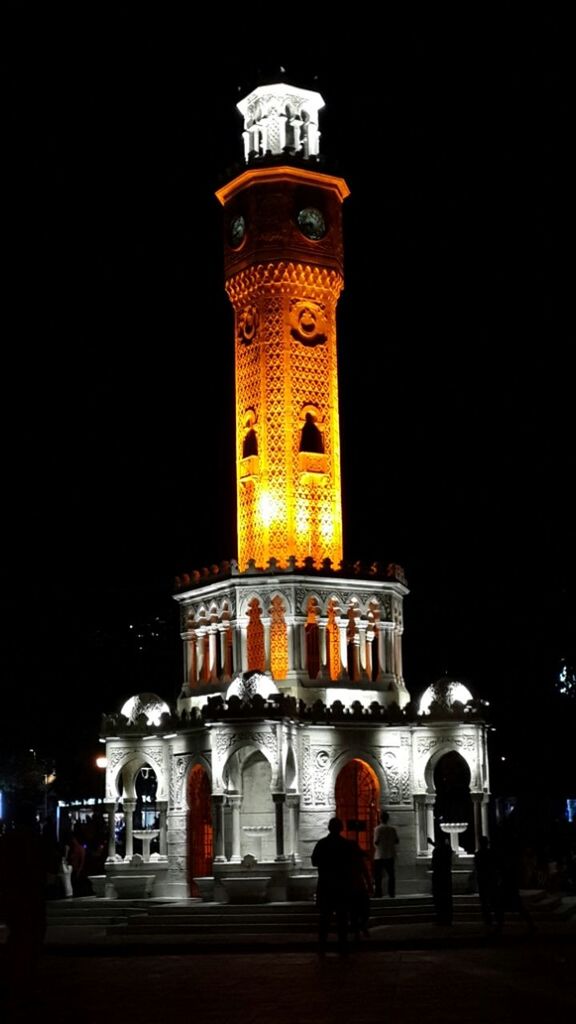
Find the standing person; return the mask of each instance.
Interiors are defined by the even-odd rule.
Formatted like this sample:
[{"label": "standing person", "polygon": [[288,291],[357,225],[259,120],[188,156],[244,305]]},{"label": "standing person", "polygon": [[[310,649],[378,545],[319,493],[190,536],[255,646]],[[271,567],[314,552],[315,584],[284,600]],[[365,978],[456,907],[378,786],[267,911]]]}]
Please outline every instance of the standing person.
[{"label": "standing person", "polygon": [[396,894],[395,864],[396,848],[399,842],[398,835],[395,828],[389,824],[389,813],[382,811],[379,823],[374,832],[374,863],[375,897],[382,898],[382,885],[384,870],[388,875],[388,896],[394,898]]},{"label": "standing person", "polygon": [[10,1011],[15,1015],[30,1011],[30,1018],[18,1015],[17,1019],[34,1019],[31,1006],[36,994],[37,968],[46,929],[46,848],[38,829],[34,806],[26,804],[17,807],[13,828],[0,837],[0,905],[8,930],[6,949],[8,992]]},{"label": "standing person", "polygon": [[84,869],[86,856],[86,852],[76,833],[71,833],[67,840],[68,847],[67,860],[72,869],[71,874],[71,881],[74,898],[85,895],[85,874]]},{"label": "standing person", "polygon": [[497,865],[493,852],[490,848],[489,841],[486,836],[480,836],[478,849],[475,854],[475,866],[478,891],[484,922],[490,928],[493,920],[493,913],[498,911],[498,880]]},{"label": "standing person", "polygon": [[319,914],[319,953],[325,953],[330,924],[333,912],[336,917],[339,952],[346,953],[348,946],[348,920],[352,897],[352,884],[355,857],[354,844],[341,836],[343,825],[339,818],[333,816],[328,823],[328,835],[317,842],[311,856],[312,863],[318,870],[317,903]]},{"label": "standing person", "polygon": [[445,833],[441,833],[438,841],[435,845],[429,838],[428,842],[434,844],[434,849],[432,857],[432,887],[436,916],[436,925],[452,925],[453,913],[452,888],[452,854],[448,837]]}]

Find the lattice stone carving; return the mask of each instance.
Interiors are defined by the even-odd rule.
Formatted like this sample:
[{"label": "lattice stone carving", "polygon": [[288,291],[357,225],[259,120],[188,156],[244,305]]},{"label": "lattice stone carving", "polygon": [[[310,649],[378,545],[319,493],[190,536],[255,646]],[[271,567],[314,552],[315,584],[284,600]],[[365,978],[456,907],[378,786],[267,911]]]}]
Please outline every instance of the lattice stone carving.
[{"label": "lattice stone carving", "polygon": [[[262,568],[271,556],[277,558],[281,567],[292,554],[300,561],[311,555],[319,563],[326,557],[337,565],[342,557],[341,489],[336,340],[336,302],[343,282],[339,274],[325,268],[281,262],[273,264],[256,264],[228,279],[226,288],[236,311],[236,371],[239,563],[242,570],[251,558]],[[300,463],[301,409],[312,404],[322,419],[323,454],[320,468]],[[249,476],[242,468],[242,444],[246,414],[251,408],[258,423],[258,468]],[[247,345],[246,328],[251,340]]]}]

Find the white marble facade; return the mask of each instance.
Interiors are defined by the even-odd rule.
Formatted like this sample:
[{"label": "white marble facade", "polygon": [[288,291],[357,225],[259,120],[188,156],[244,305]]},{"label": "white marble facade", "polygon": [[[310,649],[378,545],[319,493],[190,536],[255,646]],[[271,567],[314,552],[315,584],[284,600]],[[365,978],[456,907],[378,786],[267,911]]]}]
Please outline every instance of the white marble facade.
[{"label": "white marble facade", "polygon": [[[325,833],[328,819],[337,812],[337,779],[352,760],[367,770],[378,808],[388,810],[400,837],[398,856],[399,891],[425,887],[430,855],[427,837],[434,834],[435,767],[446,753],[457,753],[467,768],[471,826],[475,841],[488,830],[489,777],[482,704],[472,700],[465,706],[448,698],[454,683],[440,681],[427,714],[418,714],[403,680],[401,659],[402,603],[407,588],[399,570],[379,578],[374,569],[368,579],[331,575],[223,572],[223,579],[186,582],[177,595],[181,610],[184,671],[182,691],[176,705],[158,718],[158,697],[144,694],[132,721],[118,714],[103,719],[108,761],[106,788],[110,819],[121,811],[126,824],[122,863],[129,866],[135,849],[131,820],[136,804],[135,780],[142,766],[152,767],[157,779],[155,802],[159,832],[159,851],[154,855],[156,894],[189,895],[192,876],[189,851],[198,840],[190,793],[190,775],[196,768],[209,786],[211,859],[207,872],[218,879],[245,871],[242,862],[249,853],[272,879],[268,898],[287,899],[291,876],[309,872],[312,845]],[[262,610],[260,649],[270,660],[273,645],[267,640],[270,600],[279,594],[286,609],[284,634],[289,652],[286,678],[273,680],[270,661],[256,670],[251,665],[246,609],[256,598]],[[326,653],[330,640],[322,637],[329,601],[339,614],[331,613],[332,629],[338,630],[341,661],[337,674]],[[311,646],[305,627],[311,597],[314,602],[314,642]],[[108,870],[118,870],[120,858],[111,836]],[[188,652],[194,647],[193,672]],[[147,721],[146,700],[152,710]]]}]

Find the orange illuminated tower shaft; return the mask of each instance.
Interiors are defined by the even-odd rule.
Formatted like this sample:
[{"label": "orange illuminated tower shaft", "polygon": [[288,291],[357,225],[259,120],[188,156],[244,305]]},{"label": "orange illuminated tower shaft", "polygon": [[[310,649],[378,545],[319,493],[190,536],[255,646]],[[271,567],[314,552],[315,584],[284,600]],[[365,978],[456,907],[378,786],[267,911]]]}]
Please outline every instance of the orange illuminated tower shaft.
[{"label": "orange illuminated tower shaft", "polygon": [[216,193],[225,210],[225,262],[226,290],[234,308],[235,324],[238,561],[242,571],[250,559],[263,568],[272,557],[283,567],[292,555],[300,562],[311,556],[317,565],[327,558],[337,565],[342,560],[342,527],[336,331],[336,306],[343,283],[343,257],[341,203],[350,192],[344,180],[300,166],[256,166],[245,171]]}]

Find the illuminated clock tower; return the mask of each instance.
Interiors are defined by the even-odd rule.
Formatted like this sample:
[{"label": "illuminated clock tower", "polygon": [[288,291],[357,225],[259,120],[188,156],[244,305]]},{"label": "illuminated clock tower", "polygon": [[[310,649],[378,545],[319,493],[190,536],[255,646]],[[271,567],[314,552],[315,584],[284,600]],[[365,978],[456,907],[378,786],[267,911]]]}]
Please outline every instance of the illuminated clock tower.
[{"label": "illuminated clock tower", "polygon": [[[431,835],[438,835],[447,802],[436,804],[435,786],[442,760],[470,784],[466,801],[449,821],[454,852],[467,878],[473,861],[457,841],[465,828],[471,851],[487,831],[489,789],[485,725],[459,681],[443,679],[426,692],[417,714],[404,680],[402,660],[403,602],[408,590],[401,566],[343,562],[336,330],[336,307],[343,284],[342,203],[349,193],[345,182],[320,170],[318,114],[323,104],[320,94],[279,83],[257,88],[238,105],[244,120],[245,170],[216,192],[223,209],[226,289],[234,310],[238,558],[182,575],[175,581],[183,652],[183,685],[172,710],[155,694],[140,694],[103,723],[108,760],[106,788],[111,838],[106,872],[116,887],[132,872],[140,885],[154,876],[156,895],[206,894],[207,899],[254,902],[263,898],[259,887],[266,882],[269,900],[299,899],[317,886],[309,854],[335,812],[369,856],[380,809],[391,810],[400,841],[397,871],[400,892],[418,892],[428,885]],[[146,875],[132,843],[144,834],[135,830],[138,773],[156,774],[160,851],[151,858],[145,847]],[[126,827],[125,860],[115,851],[114,836],[119,794]]]},{"label": "illuminated clock tower", "polygon": [[343,286],[343,257],[341,204],[350,192],[344,180],[318,171],[318,112],[324,103],[318,93],[280,84],[259,87],[238,105],[244,119],[245,155],[249,168],[216,193],[225,210],[225,259],[226,289],[235,313],[237,505],[238,511],[238,560],[241,571],[251,561],[262,567],[272,558],[283,568],[291,555],[299,562],[310,556],[319,565],[327,559],[336,567],[343,560],[336,331],[336,305]]}]

